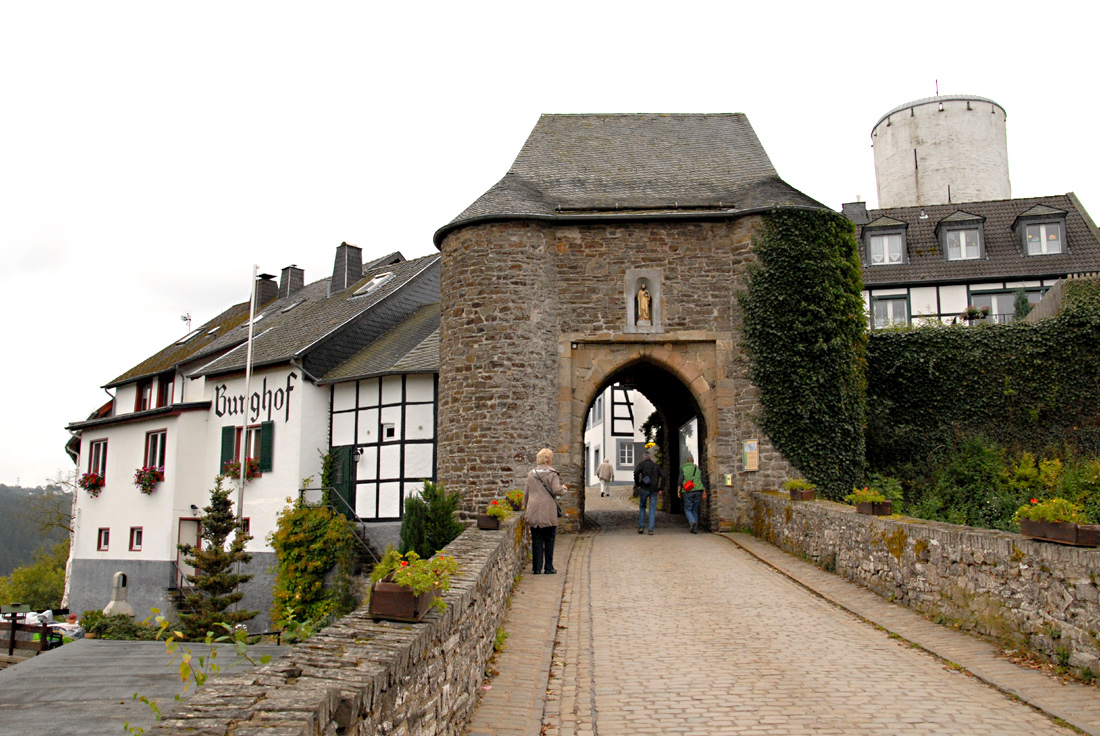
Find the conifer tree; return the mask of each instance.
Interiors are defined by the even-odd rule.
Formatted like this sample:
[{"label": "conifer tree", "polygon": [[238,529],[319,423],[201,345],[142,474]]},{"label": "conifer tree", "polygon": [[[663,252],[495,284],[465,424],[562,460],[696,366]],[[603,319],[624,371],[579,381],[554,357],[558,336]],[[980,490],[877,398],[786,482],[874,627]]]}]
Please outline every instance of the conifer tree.
[{"label": "conifer tree", "polygon": [[460,500],[457,492],[449,494],[444,490],[442,484],[434,484],[426,480],[424,490],[420,497],[411,496],[405,500],[404,516],[400,533],[400,544],[399,551],[403,554],[413,550],[424,559],[429,558],[460,535],[464,527],[456,517]]},{"label": "conifer tree", "polygon": [[[218,624],[236,625],[254,618],[259,611],[228,610],[244,597],[238,587],[253,577],[234,573],[236,563],[250,563],[252,555],[244,551],[245,544],[251,537],[247,535],[234,513],[230,497],[231,489],[222,489],[222,476],[218,476],[211,492],[211,500],[200,519],[202,548],[187,544],[179,546],[187,564],[195,568],[195,572],[186,578],[193,588],[185,597],[180,616],[181,630],[191,640],[203,639],[210,630],[219,635],[222,631]],[[226,543],[232,534],[232,540],[227,548]]]}]

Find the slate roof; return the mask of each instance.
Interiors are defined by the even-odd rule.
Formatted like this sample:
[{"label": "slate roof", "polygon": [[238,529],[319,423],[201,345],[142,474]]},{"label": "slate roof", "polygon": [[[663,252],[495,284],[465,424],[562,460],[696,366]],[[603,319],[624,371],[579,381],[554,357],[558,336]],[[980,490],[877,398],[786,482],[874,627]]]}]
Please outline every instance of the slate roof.
[{"label": "slate roof", "polygon": [[423,306],[410,317],[327,374],[317,383],[321,384],[396,373],[434,373],[439,371],[439,341],[440,305],[436,303]]},{"label": "slate roof", "polygon": [[[314,283],[287,297],[273,302],[257,315],[258,321],[254,324],[253,361],[254,368],[299,358],[366,312],[376,307],[398,292],[426,270],[438,265],[439,255],[433,255],[404,262],[379,266],[364,272],[363,277],[353,285],[331,296],[327,296],[328,278]],[[213,375],[245,370],[246,346],[242,343],[229,352],[194,370],[190,375]],[[377,274],[391,272],[395,275],[369,294],[356,296],[355,292]],[[290,311],[284,309],[300,299],[305,301]],[[243,325],[236,330],[246,337],[248,332]]]},{"label": "slate roof", "polygon": [[722,216],[768,207],[789,206],[825,209],[820,203],[787,184],[778,175],[744,113],[719,114],[612,114],[542,115],[506,176],[452,221],[434,234],[438,246],[449,231],[473,222],[507,219],[555,219]]},{"label": "slate roof", "polygon": [[[1100,271],[1100,232],[1073,193],[1053,196],[870,210],[868,225],[857,224],[865,286],[912,285],[916,282],[935,283],[1049,277]],[[1019,216],[1026,214],[1052,214],[1066,212],[1066,253],[1037,256],[1025,256],[1019,230],[1012,229]],[[862,230],[877,223],[883,217],[906,223],[907,263],[894,265],[870,265]],[[984,217],[983,229],[985,257],[978,260],[946,261],[936,234],[939,223],[972,220],[980,223]],[[927,217],[921,218],[922,210]]]},{"label": "slate roof", "polygon": [[[287,297],[270,301],[257,310],[257,320],[254,326],[253,367],[288,361],[296,357],[403,288],[420,274],[437,265],[439,256],[433,255],[411,261],[391,262],[401,254],[391,254],[367,264],[362,278],[349,288],[330,296],[328,292],[330,278],[325,278],[307,285]],[[182,366],[189,375],[208,375],[244,370],[249,306],[246,301],[232,306],[199,328],[197,336],[182,344],[175,342],[105,385],[112,387]],[[391,271],[395,276],[368,295],[354,297],[354,292],[376,275]]]}]

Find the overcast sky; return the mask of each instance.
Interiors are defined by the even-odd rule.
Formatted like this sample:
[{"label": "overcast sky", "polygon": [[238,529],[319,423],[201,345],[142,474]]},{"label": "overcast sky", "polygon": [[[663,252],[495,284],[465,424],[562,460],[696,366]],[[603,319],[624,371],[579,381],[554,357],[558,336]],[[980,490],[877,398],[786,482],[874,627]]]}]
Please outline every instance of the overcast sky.
[{"label": "overcast sky", "polygon": [[0,427],[0,483],[35,485],[72,466],[64,452],[67,423],[82,419],[108,399],[101,386],[184,334],[183,313],[199,324],[247,296],[253,263],[271,274],[292,263],[305,268],[307,283],[330,274],[335,247],[346,240],[373,256],[399,249],[408,258],[434,253],[432,235],[504,175],[541,113],[620,112],[745,112],[783,179],[832,208],[860,198],[876,205],[870,130],[882,114],[900,104],[939,92],[984,95],[1006,107],[1012,192],[1017,197],[1076,192],[1095,218],[1100,212],[1096,31],[1099,6],[1082,2],[1068,15],[1056,3],[1043,6],[1056,24],[1003,4],[991,12],[966,3],[710,3],[676,2],[434,3],[52,2],[0,0],[0,327],[6,355],[0,367],[4,414]]}]

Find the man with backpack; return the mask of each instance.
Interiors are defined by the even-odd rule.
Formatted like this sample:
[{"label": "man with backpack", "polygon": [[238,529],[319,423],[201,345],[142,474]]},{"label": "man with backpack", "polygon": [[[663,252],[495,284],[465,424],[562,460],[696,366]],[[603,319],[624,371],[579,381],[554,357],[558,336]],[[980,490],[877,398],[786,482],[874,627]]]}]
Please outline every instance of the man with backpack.
[{"label": "man with backpack", "polygon": [[694,462],[693,456],[689,453],[684,456],[685,463],[681,467],[678,482],[678,493],[683,500],[684,511],[690,526],[689,531],[693,534],[697,533],[697,529],[699,517],[700,499],[705,499],[706,494],[701,469]]},{"label": "man with backpack", "polygon": [[639,497],[639,512],[638,533],[642,534],[645,528],[647,503],[649,505],[648,516],[648,534],[654,534],[656,509],[659,491],[663,478],[663,474],[659,466],[654,462],[652,445],[647,445],[646,451],[642,461],[634,468],[634,481]]}]

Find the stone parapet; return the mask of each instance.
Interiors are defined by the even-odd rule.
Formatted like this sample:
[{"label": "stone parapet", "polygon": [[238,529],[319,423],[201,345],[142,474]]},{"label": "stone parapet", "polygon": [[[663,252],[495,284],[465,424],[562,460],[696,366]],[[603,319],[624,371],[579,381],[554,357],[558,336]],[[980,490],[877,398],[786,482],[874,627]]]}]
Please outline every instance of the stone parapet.
[{"label": "stone parapet", "polygon": [[1072,667],[1088,667],[1100,675],[1100,549],[1071,547],[1028,539],[1018,534],[901,517],[875,517],[858,514],[853,507],[825,501],[793,502],[778,493],[759,492],[750,494],[750,518],[754,535],[869,589],[888,600],[905,605],[936,620],[993,639],[1007,648],[1028,649]]},{"label": "stone parapet", "polygon": [[420,624],[373,622],[365,605],[295,647],[283,658],[242,674],[212,680],[149,732],[158,736],[197,734],[246,736],[250,734],[416,734],[426,736],[461,733],[478,699],[486,665],[493,651],[495,633],[502,624],[515,578],[526,561],[529,539],[521,519],[512,517],[497,531],[467,530],[443,551],[455,558],[460,566],[445,597],[447,610],[429,612]]}]

